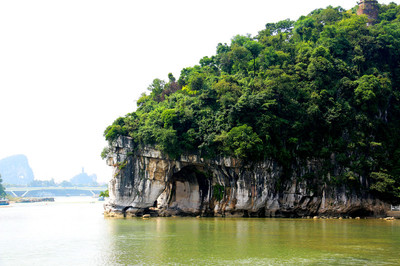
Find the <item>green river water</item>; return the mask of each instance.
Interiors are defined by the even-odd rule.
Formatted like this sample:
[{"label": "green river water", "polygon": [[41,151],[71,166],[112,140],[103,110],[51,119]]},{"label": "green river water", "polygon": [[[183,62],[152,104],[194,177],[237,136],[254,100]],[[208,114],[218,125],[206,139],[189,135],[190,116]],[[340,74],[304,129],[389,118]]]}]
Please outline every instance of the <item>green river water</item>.
[{"label": "green river water", "polygon": [[102,203],[90,198],[57,198],[55,203],[16,204],[0,208],[0,265],[185,265],[306,265],[400,265],[400,221],[366,220],[261,219],[257,218],[190,218],[112,219],[102,217]]}]

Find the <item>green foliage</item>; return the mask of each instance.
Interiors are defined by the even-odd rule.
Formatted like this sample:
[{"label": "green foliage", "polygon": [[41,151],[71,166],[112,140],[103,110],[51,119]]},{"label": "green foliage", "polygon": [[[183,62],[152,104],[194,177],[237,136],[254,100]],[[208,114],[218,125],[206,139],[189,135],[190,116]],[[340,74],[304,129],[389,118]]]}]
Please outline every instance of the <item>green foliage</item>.
[{"label": "green foliage", "polygon": [[171,83],[175,82],[176,80],[172,73],[169,73],[168,76],[170,84]]},{"label": "green foliage", "polygon": [[393,189],[393,185],[395,184],[395,179],[394,181],[393,177],[386,173],[382,172],[373,172],[372,171],[371,176],[376,182],[370,186],[371,190],[375,190],[375,191],[383,193],[392,189]]},{"label": "green foliage", "polygon": [[126,160],[122,162],[117,165],[119,171],[120,169],[120,171],[123,170],[127,165],[128,161]]},{"label": "green foliage", "polygon": [[243,159],[259,159],[262,151],[262,141],[249,125],[244,124],[244,125],[232,128],[229,132],[222,132],[222,134],[216,137],[216,141],[220,141],[223,143],[224,149],[228,154],[232,154],[237,157]]},{"label": "green foliage", "polygon": [[390,81],[384,78],[378,78],[373,75],[365,75],[356,81],[358,85],[354,92],[355,96],[356,102],[361,107],[363,111],[368,112],[376,113],[382,108],[386,108],[389,101],[388,97],[390,97]]},{"label": "green foliage", "polygon": [[161,93],[162,93],[165,87],[165,82],[162,80],[158,79],[154,79],[152,83],[152,84],[149,85],[148,90],[151,91],[150,97],[154,100],[159,101]]},{"label": "green foliage", "polygon": [[99,193],[99,197],[109,197],[109,190],[108,189],[104,191],[102,191]]},{"label": "green foliage", "polygon": [[108,147],[104,147],[101,153],[101,157],[103,160],[106,159],[109,153],[109,148]]},{"label": "green foliage", "polygon": [[2,198],[6,196],[6,194],[4,186],[2,184],[1,174],[0,177],[0,198]]},{"label": "green foliage", "polygon": [[381,197],[386,198],[390,198],[389,199],[394,197],[397,198],[397,202],[400,201],[400,183],[397,177],[396,179],[385,171],[381,171],[379,172],[372,172],[370,176],[375,182],[371,185],[370,189],[374,192],[378,193]]},{"label": "green foliage", "polygon": [[225,190],[224,186],[223,186],[219,184],[215,184],[213,187],[213,198],[217,200],[217,201],[221,201],[222,200],[224,196]]},{"label": "green foliage", "polygon": [[[360,177],[368,177],[371,190],[388,196],[390,200],[397,199],[400,179],[400,81],[400,7],[394,3],[380,6],[378,24],[367,26],[367,16],[357,16],[354,12],[331,6],[324,9],[317,9],[296,21],[286,20],[268,24],[255,37],[239,35],[233,37],[230,44],[217,44],[216,55],[203,57],[197,65],[182,69],[178,82],[170,72],[167,82],[156,78],[149,87],[149,95],[143,94],[137,102],[138,107],[136,111],[118,119],[104,131],[104,136],[109,141],[113,141],[119,136],[130,136],[137,148],[152,145],[172,157],[177,157],[181,154],[195,152],[206,158],[224,155],[236,157],[247,163],[255,162],[267,158],[275,159],[289,175],[289,169],[315,159],[322,160],[322,173],[316,173],[312,179],[321,178],[329,173],[335,177],[334,183],[346,183],[355,187],[361,186]],[[333,163],[337,169],[346,169],[341,173],[333,173]]]},{"label": "green foliage", "polygon": [[124,118],[119,117],[121,118],[116,119],[112,125],[107,127],[104,133],[104,135],[107,141],[111,141],[115,140],[118,136],[123,135],[125,135],[129,132],[126,130]]}]

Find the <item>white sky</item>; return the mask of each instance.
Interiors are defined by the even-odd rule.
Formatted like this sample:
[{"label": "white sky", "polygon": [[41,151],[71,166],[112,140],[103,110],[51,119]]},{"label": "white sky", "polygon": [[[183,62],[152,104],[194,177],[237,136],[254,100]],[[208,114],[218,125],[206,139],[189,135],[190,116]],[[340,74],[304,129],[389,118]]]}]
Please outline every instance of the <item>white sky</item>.
[{"label": "white sky", "polygon": [[[233,35],[250,33],[254,36],[269,22],[275,22],[288,18],[295,20],[302,15],[306,15],[314,9],[333,5],[349,9],[356,5],[357,0],[321,0],[315,1],[283,0],[279,1],[259,0],[236,1],[232,0],[205,0],[201,1],[179,0],[149,0],[145,1],[127,0],[110,1],[98,0],[0,0],[0,159],[17,154],[26,154],[36,179],[67,180],[80,172],[83,166],[88,174],[97,174],[98,181],[107,182],[111,177],[111,170],[99,156],[106,143],[103,136],[104,129],[118,117],[135,110],[137,100],[155,77],[167,80],[167,75],[171,71],[177,79],[182,68],[197,64],[202,57],[214,55],[218,43],[229,43]],[[381,4],[392,2],[380,0]]]}]

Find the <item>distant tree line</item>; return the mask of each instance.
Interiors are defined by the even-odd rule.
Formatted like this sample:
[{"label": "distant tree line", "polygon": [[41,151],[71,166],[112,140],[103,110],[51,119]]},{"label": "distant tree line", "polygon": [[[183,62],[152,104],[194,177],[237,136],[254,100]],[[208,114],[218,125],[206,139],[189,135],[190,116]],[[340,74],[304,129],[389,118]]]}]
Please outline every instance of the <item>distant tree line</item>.
[{"label": "distant tree line", "polygon": [[99,183],[96,182],[92,182],[84,184],[80,184],[74,183],[70,181],[65,180],[61,182],[55,182],[54,179],[50,179],[52,180],[35,180],[31,182],[27,185],[3,184],[7,187],[80,187],[95,186],[99,186]]}]

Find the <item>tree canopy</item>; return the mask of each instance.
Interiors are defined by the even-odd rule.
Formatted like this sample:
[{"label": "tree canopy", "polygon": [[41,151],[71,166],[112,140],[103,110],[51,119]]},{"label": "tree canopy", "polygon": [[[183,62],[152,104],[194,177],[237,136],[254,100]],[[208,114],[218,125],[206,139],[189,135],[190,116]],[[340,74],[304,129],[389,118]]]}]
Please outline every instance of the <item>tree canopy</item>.
[{"label": "tree canopy", "polygon": [[2,184],[1,174],[0,177],[0,198],[2,198],[6,196],[6,194],[4,186]]},{"label": "tree canopy", "polygon": [[[391,200],[399,200],[400,194],[400,6],[393,3],[379,6],[379,20],[375,25],[367,26],[368,17],[355,15],[354,9],[347,11],[340,7],[329,7],[312,11],[309,15],[300,17],[297,21],[286,20],[269,24],[254,37],[238,35],[232,38],[231,44],[218,44],[215,56],[201,58],[199,65],[183,68],[178,81],[169,73],[167,82],[156,78],[149,87],[150,94],[143,94],[137,102],[137,110],[118,119],[105,130],[105,138],[111,142],[119,136],[131,136],[137,148],[152,145],[174,158],[184,153],[200,153],[202,157],[211,158],[221,155],[234,156],[248,163],[260,161],[267,158],[273,159],[288,169],[316,158],[324,161],[324,170],[316,175],[322,177],[331,176],[330,182],[345,183],[356,187],[361,185],[360,176],[367,177],[370,183],[369,189],[381,197]],[[334,171],[334,164],[343,170],[338,173]]]}]

